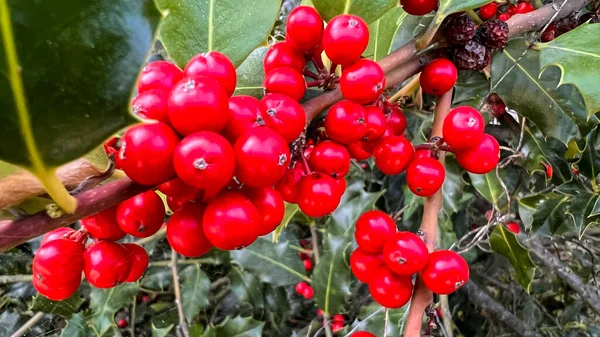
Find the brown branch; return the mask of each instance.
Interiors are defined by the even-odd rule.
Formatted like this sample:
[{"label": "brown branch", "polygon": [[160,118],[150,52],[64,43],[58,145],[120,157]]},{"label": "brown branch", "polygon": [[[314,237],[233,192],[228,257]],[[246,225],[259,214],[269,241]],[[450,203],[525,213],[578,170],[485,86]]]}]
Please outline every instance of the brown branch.
[{"label": "brown branch", "polygon": [[[559,0],[544,6],[532,12],[525,14],[517,14],[513,16],[507,21],[509,28],[509,37],[513,37],[525,32],[536,31],[544,27],[555,14],[562,1]],[[556,18],[557,19],[563,18],[580,9],[586,5],[590,0],[568,0]]]},{"label": "brown branch", "polygon": [[178,254],[174,249],[171,249],[171,256],[170,265],[172,273],[173,281],[173,288],[175,299],[175,303],[177,308],[179,319],[179,324],[177,330],[185,337],[190,337],[189,329],[188,327],[183,309],[180,285],[178,272],[177,268]]}]

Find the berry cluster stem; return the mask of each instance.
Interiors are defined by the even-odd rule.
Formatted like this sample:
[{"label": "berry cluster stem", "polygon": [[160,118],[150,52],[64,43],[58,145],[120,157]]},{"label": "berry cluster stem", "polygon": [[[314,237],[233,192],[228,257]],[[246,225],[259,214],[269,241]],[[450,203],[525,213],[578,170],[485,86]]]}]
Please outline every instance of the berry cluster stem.
[{"label": "berry cluster stem", "polygon": [[177,328],[181,332],[184,337],[190,337],[188,326],[186,321],[185,316],[183,309],[181,293],[178,273],[177,268],[178,253],[172,249],[171,260],[171,266],[173,277],[173,287],[175,298],[175,303],[177,308],[179,319],[179,324]]}]

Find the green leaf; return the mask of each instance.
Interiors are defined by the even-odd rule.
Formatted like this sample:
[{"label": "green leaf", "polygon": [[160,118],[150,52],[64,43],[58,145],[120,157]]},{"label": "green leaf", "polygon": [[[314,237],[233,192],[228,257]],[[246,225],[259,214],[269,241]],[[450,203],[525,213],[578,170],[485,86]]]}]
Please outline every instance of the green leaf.
[{"label": "green leaf", "polygon": [[358,181],[348,186],[343,196],[339,206],[331,216],[332,222],[328,228],[328,233],[335,235],[343,235],[347,237],[352,236],[354,226],[358,218],[366,211],[375,209],[375,204],[380,197],[386,192],[384,190],[377,193],[365,192],[364,189],[364,181]]},{"label": "green leaf", "polygon": [[241,250],[231,251],[231,255],[235,262],[244,268],[254,272],[262,282],[271,284],[274,286],[282,286],[295,284],[302,281],[311,281],[306,277],[304,267],[297,254],[297,252],[289,248],[290,241],[281,241],[275,244],[265,237],[259,237],[252,245]]},{"label": "green leaf", "polygon": [[537,47],[540,51],[540,63],[542,71],[552,65],[559,67],[562,72],[562,76],[558,86],[569,83],[576,86],[582,95],[585,102],[588,117],[591,117],[596,112],[600,111],[600,88],[596,79],[600,77],[600,24],[584,24],[573,30],[556,38],[550,42],[537,45]]},{"label": "green leaf", "polygon": [[172,329],[175,326],[172,324],[164,328],[156,328],[152,322],[151,329],[152,327],[152,337],[167,337],[169,333]]},{"label": "green leaf", "polygon": [[[405,19],[406,19],[410,16],[399,7],[394,7],[377,20],[369,25],[370,37],[369,43],[363,55],[376,61],[380,60],[384,57],[391,53],[396,36],[403,25]],[[406,27],[402,27],[402,29],[406,29]]]},{"label": "green leaf", "polygon": [[234,65],[239,66],[258,45],[266,45],[267,38],[278,16],[282,0],[257,0],[241,3],[235,0],[156,0],[159,9],[166,15],[160,28],[160,38],[170,57],[183,68],[189,60],[198,53],[214,51],[222,52],[230,58]]},{"label": "green leaf", "polygon": [[227,318],[221,325],[215,326],[208,326],[206,331],[203,333],[202,337],[261,337],[265,323],[255,320],[251,317],[247,318],[238,317],[232,318]]},{"label": "green leaf", "polygon": [[334,17],[340,14],[352,14],[362,17],[368,24],[378,19],[390,9],[398,4],[398,0],[312,0],[313,4],[325,21],[329,21]]},{"label": "green leaf", "polygon": [[567,223],[568,225],[565,231],[570,232],[575,232],[579,239],[581,238],[587,229],[591,226],[600,223],[600,217],[593,214],[596,203],[600,200],[599,195],[588,193],[580,193],[579,195],[569,198],[569,206],[566,212],[570,219]]},{"label": "green leaf", "polygon": [[300,212],[299,206],[297,204],[293,204],[285,202],[285,210],[284,217],[281,223],[275,230],[273,233],[272,240],[275,243],[277,243],[283,231],[288,225],[294,216]]},{"label": "green leaf", "polygon": [[579,173],[588,179],[592,185],[592,188],[596,190],[599,188],[596,180],[600,174],[600,133],[597,127],[586,137],[585,147],[577,164],[579,169]]},{"label": "green leaf", "polygon": [[538,172],[546,173],[545,167],[542,163],[550,164],[553,168],[553,176],[552,181],[558,185],[571,180],[571,170],[569,164],[564,160],[567,148],[565,145],[552,138],[545,139],[545,138],[536,126],[525,127],[525,131],[521,151],[524,155],[524,159],[523,167],[531,174]]},{"label": "green leaf", "polygon": [[474,9],[491,2],[490,0],[440,0],[439,3],[438,8],[435,13],[435,16],[428,29],[428,32],[432,32],[435,33],[439,28],[443,22],[445,18],[452,14],[465,11],[465,10]]},{"label": "green leaf", "polygon": [[[530,218],[530,226],[533,232],[544,230],[542,232],[553,234],[566,219],[566,212],[568,204],[569,196],[560,196],[554,193],[549,193],[545,195],[538,195],[526,197],[519,200],[521,205],[519,209],[526,208],[534,211]],[[529,221],[524,222],[527,226]]]},{"label": "green leaf", "polygon": [[235,95],[249,95],[260,99],[264,94],[263,80],[265,75],[264,72],[263,61],[269,47],[259,47],[252,52],[237,69],[237,85]]},{"label": "green leaf", "polygon": [[10,336],[13,332],[17,330],[19,326],[19,322],[20,314],[14,311],[4,310],[0,315],[0,335],[5,336]]},{"label": "green leaf", "polygon": [[367,331],[377,336],[401,336],[406,322],[408,305],[398,309],[388,309],[389,322],[387,332],[385,334],[385,308],[374,302],[364,307],[361,310],[356,321],[352,325],[353,328],[359,325],[361,326],[356,331]]},{"label": "green leaf", "polygon": [[78,312],[79,308],[84,301],[77,292],[74,295],[67,299],[63,301],[53,301],[48,299],[42,295],[38,294],[34,297],[30,310],[34,312],[42,312],[50,314],[56,314],[66,318],[70,318],[73,314]]},{"label": "green leaf", "polygon": [[528,250],[519,243],[515,234],[509,231],[502,225],[498,225],[493,231],[490,237],[490,243],[492,250],[506,257],[515,269],[516,279],[527,292],[530,292],[531,285],[535,272],[536,267],[531,258]]},{"label": "green leaf", "polygon": [[443,209],[449,216],[457,212],[461,209],[461,203],[463,199],[466,184],[462,178],[463,169],[458,164],[455,158],[451,156],[447,156],[445,160],[445,165],[446,177],[442,187],[443,203]]},{"label": "green leaf", "polygon": [[256,309],[264,309],[264,299],[262,291],[262,287],[257,277],[253,274],[235,267],[228,273],[227,276],[231,282],[231,291],[241,303],[247,303]]},{"label": "green leaf", "polygon": [[136,296],[139,291],[139,286],[135,283],[125,283],[110,289],[100,289],[93,287],[90,296],[90,307],[93,311],[94,314],[91,321],[92,327],[97,331],[98,335],[102,336],[115,324],[114,320],[114,316],[117,311],[130,305],[134,296]]},{"label": "green leaf", "polygon": [[474,188],[489,202],[494,205],[498,205],[500,198],[504,192],[494,169],[494,171],[482,175],[469,173],[469,177]]},{"label": "green leaf", "polygon": [[82,313],[76,313],[72,318],[67,321],[67,327],[61,332],[61,337],[82,337],[101,336],[91,327],[90,327],[86,319]]},{"label": "green leaf", "polygon": [[179,273],[180,278],[182,279],[181,288],[183,311],[188,322],[191,322],[201,309],[208,308],[210,304],[208,296],[210,291],[210,281],[205,272],[201,270],[199,263],[186,268]]},{"label": "green leaf", "polygon": [[487,95],[489,91],[489,82],[485,75],[478,71],[460,71],[458,80],[454,88],[455,91],[453,99],[453,106],[461,105],[465,105],[477,108],[481,102]]}]

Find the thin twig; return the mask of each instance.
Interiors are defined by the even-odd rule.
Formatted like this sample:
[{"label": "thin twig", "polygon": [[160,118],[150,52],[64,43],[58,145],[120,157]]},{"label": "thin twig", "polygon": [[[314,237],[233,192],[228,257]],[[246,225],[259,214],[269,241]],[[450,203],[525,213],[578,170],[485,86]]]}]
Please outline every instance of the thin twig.
[{"label": "thin twig", "polygon": [[1,285],[20,282],[31,282],[32,280],[33,275],[0,275],[0,285]]},{"label": "thin twig", "polygon": [[385,308],[385,315],[384,328],[384,332],[383,337],[387,337],[387,335],[389,324],[389,309],[387,308]]},{"label": "thin twig", "polygon": [[173,277],[173,287],[175,298],[175,302],[177,309],[179,317],[179,321],[178,330],[182,333],[184,337],[190,337],[190,336],[183,309],[179,279],[177,268],[178,253],[172,248],[171,257],[171,266]]},{"label": "thin twig", "polygon": [[43,318],[44,314],[43,312],[38,312],[24,324],[16,331],[10,336],[13,337],[20,337],[24,335],[32,328]]},{"label": "thin twig", "polygon": [[344,336],[345,337],[350,337],[360,326],[361,325],[369,320],[377,314],[382,310],[385,308],[381,307],[375,311],[357,324],[349,333]]},{"label": "thin twig", "polygon": [[130,322],[129,331],[130,329],[130,334],[131,336],[135,336],[135,327],[136,313],[137,296],[134,295],[133,297],[131,309],[129,314]]}]

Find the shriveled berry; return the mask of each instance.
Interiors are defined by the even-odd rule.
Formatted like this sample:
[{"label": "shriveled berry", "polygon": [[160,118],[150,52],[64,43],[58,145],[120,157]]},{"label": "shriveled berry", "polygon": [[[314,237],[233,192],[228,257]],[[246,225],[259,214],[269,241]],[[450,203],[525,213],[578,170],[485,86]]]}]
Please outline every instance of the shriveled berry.
[{"label": "shriveled berry", "polygon": [[206,207],[203,203],[188,202],[176,211],[174,213],[169,220],[167,227],[166,237],[171,247],[180,254],[187,257],[197,257],[205,254],[214,246],[207,238],[204,232],[203,223],[203,215]]},{"label": "shriveled berry", "polygon": [[117,241],[123,238],[126,234],[119,226],[117,218],[117,205],[85,218],[81,219],[81,224],[92,237],[103,240]]},{"label": "shriveled berry", "polygon": [[483,69],[486,65],[486,55],[487,51],[485,46],[474,40],[470,40],[467,44],[463,45],[455,45],[451,51],[452,55],[452,59],[457,68],[461,70],[479,70]]},{"label": "shriveled berry", "polygon": [[355,238],[360,248],[367,252],[374,253],[381,253],[387,240],[397,232],[397,228],[394,220],[385,213],[377,210],[374,210],[363,213],[358,219],[356,223]]},{"label": "shriveled berry", "polygon": [[369,290],[374,300],[384,307],[393,309],[402,307],[409,301],[412,295],[413,287],[411,276],[402,276],[396,274],[386,267],[382,267],[375,271],[370,283],[369,284]]},{"label": "shriveled berry", "polygon": [[409,14],[417,16],[421,16],[429,13],[435,10],[437,10],[438,6],[438,0],[401,0],[400,3],[403,10]]},{"label": "shriveled berry", "polygon": [[418,272],[424,268],[427,263],[429,255],[428,249],[423,240],[417,235],[411,232],[403,231],[396,233],[388,239],[384,246],[383,253],[383,258],[387,267],[397,274],[402,275],[409,276]]},{"label": "shriveled berry", "polygon": [[226,92],[228,96],[232,96],[236,88],[237,76],[235,67],[229,58],[225,55],[216,51],[210,51],[212,52],[198,54],[191,59],[184,70],[185,77],[193,79],[200,77],[209,77],[217,81]]},{"label": "shriveled berry", "polygon": [[469,281],[469,267],[466,261],[460,255],[455,252],[444,250],[439,250],[430,254],[428,263],[421,272],[421,278],[428,289],[437,294],[442,295],[447,295],[453,293]]},{"label": "shriveled berry", "polygon": [[420,76],[420,85],[425,93],[433,95],[441,95],[447,92],[453,88],[458,78],[458,71],[455,66],[450,60],[443,58],[438,58],[425,66]]},{"label": "shriveled berry", "polygon": [[[283,41],[275,44],[270,47],[266,54],[263,62],[265,73],[266,74],[277,68],[284,67],[289,67],[300,73],[302,73],[306,64],[306,60],[302,52],[289,42],[287,41]],[[289,32],[288,34],[288,40],[289,38]]]},{"label": "shriveled berry", "polygon": [[377,144],[373,151],[373,155],[375,160],[375,163],[381,172],[387,175],[395,175],[405,171],[413,157],[414,153],[414,149],[411,143],[407,139],[402,136],[392,136],[390,137],[382,138]]},{"label": "shriveled berry", "polygon": [[340,88],[342,93],[345,98],[355,103],[363,105],[376,100],[381,94],[385,87],[385,74],[381,67],[374,61],[367,59],[361,59],[344,69],[340,81]]},{"label": "shriveled berry", "polygon": [[347,100],[342,100],[331,107],[325,119],[324,125],[327,135],[334,141],[344,144],[350,144],[362,140],[366,135],[368,130],[366,123],[366,110],[360,105]]},{"label": "shriveled berry", "polygon": [[344,66],[349,65],[358,60],[367,47],[369,40],[369,31],[368,26],[364,20],[358,16],[347,14],[342,14],[331,19],[324,32],[323,37],[323,48],[332,63]]},{"label": "shriveled berry", "polygon": [[165,61],[156,61],[145,66],[140,74],[137,87],[139,93],[151,90],[162,90],[169,91],[173,88],[175,84],[183,78],[183,72],[175,65]]},{"label": "shriveled berry", "polygon": [[342,145],[332,141],[323,141],[315,146],[315,147],[311,154],[309,161],[309,166],[315,171],[327,174],[335,178],[343,177],[347,174],[350,168],[350,155],[347,149]]},{"label": "shriveled berry", "polygon": [[260,236],[268,234],[274,231],[280,224],[283,219],[285,211],[284,201],[280,193],[276,190],[270,187],[249,187],[245,186],[242,190],[242,193],[249,199],[259,212],[261,217],[258,234]]},{"label": "shriveled berry", "polygon": [[477,36],[478,40],[482,42],[482,44],[488,48],[493,49],[500,49],[504,48],[507,44],[508,40],[509,29],[508,25],[505,21],[498,19],[493,19],[485,22],[478,27],[477,32]]},{"label": "shriveled berry", "polygon": [[307,85],[303,75],[299,72],[289,67],[280,67],[275,69],[274,69],[267,73],[264,79],[264,88],[266,93],[277,93],[286,95],[299,102],[303,97],[306,91]]},{"label": "shriveled berry", "polygon": [[498,142],[492,135],[484,134],[483,139],[478,143],[472,147],[467,149],[456,151],[456,158],[459,165],[469,172],[477,174],[485,174],[492,171],[497,166],[500,156],[500,151]]},{"label": "shriveled berry", "polygon": [[131,271],[131,266],[132,262],[129,258],[129,254],[128,250],[118,243],[107,241],[99,241],[86,247],[84,257],[84,269],[85,277],[92,286],[99,288],[111,288],[125,282]]},{"label": "shriveled berry", "polygon": [[358,280],[364,283],[369,283],[376,270],[385,265],[383,257],[381,253],[371,253],[366,251],[359,247],[351,254],[350,259],[350,266],[353,273]]},{"label": "shriveled berry", "polygon": [[304,170],[301,164],[297,163],[295,167],[290,169],[286,171],[284,175],[275,185],[275,189],[280,192],[281,195],[284,200],[289,203],[296,203],[297,201],[298,192],[299,184],[301,180],[305,175]]},{"label": "shriveled berry", "polygon": [[466,106],[460,106],[451,110],[443,122],[443,134],[445,142],[451,147],[458,150],[472,147],[479,143],[483,137],[485,122],[480,112],[473,108]]},{"label": "shriveled berry", "polygon": [[300,50],[304,52],[311,52],[320,45],[323,37],[324,27],[323,21],[316,9],[310,6],[299,6],[290,12],[286,22],[286,40],[295,46]]},{"label": "shriveled berry", "polygon": [[135,237],[142,238],[148,237],[156,233],[160,228],[163,223],[165,215],[165,208],[162,199],[153,191],[147,191],[131,198],[120,203],[117,209],[117,220],[120,228],[127,233]]},{"label": "shriveled berry", "polygon": [[299,185],[297,201],[301,211],[310,217],[318,218],[330,214],[336,209],[339,204],[341,199],[341,195],[336,185],[336,180],[330,176],[322,173],[315,172],[302,178]]},{"label": "shriveled berry", "polygon": [[274,130],[282,136],[288,144],[297,139],[303,131],[306,125],[306,115],[304,110],[298,102],[288,96],[281,94],[267,94],[260,102],[262,109],[265,113],[265,117],[268,127]]},{"label": "shriveled berry", "polygon": [[133,113],[145,119],[157,120],[166,124],[170,123],[168,116],[168,103],[170,92],[165,90],[151,90],[140,93],[132,102],[132,109]]},{"label": "shriveled berry", "polygon": [[445,179],[445,170],[443,165],[439,161],[432,158],[420,158],[412,161],[407,169],[406,174],[407,184],[410,190],[415,194],[422,197],[429,197],[435,194],[442,186]]},{"label": "shriveled berry", "polygon": [[129,274],[125,281],[126,282],[136,282],[143,274],[147,268],[149,261],[149,257],[145,249],[139,245],[132,243],[125,243],[121,245],[128,251],[131,262],[131,269]]},{"label": "shriveled berry", "polygon": [[488,20],[493,18],[496,14],[498,10],[498,6],[495,2],[491,2],[479,8],[479,16],[484,20]]},{"label": "shriveled berry", "polygon": [[229,99],[229,106],[231,117],[224,130],[223,134],[230,142],[234,143],[240,135],[248,129],[258,127],[262,127],[267,126],[266,113],[259,100],[251,96],[239,95],[241,96],[234,96]]},{"label": "shriveled berry", "polygon": [[476,24],[470,17],[465,14],[457,16],[450,17],[446,26],[443,31],[448,43],[453,44],[465,44],[469,41],[475,36],[476,30]]}]

